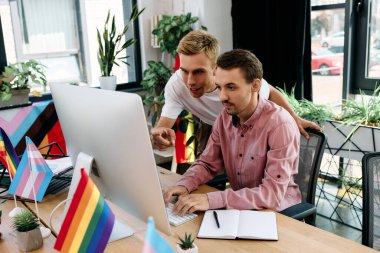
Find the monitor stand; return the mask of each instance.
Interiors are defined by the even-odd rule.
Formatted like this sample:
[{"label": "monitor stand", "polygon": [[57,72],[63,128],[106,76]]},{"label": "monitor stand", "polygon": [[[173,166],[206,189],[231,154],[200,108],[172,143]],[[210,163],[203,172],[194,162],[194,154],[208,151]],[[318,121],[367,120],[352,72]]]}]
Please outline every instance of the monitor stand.
[{"label": "monitor stand", "polygon": [[[72,180],[67,198],[70,199],[66,203],[65,207],[64,216],[65,216],[70,205],[71,201],[80,179],[80,172],[81,168],[85,168],[84,169],[89,176],[94,164],[94,158],[84,153],[80,152],[77,157],[73,173]],[[133,235],[134,231],[129,227],[123,224],[116,218],[112,232],[108,243]],[[94,183],[96,183],[96,178],[93,179]]]},{"label": "monitor stand", "polygon": [[108,243],[128,237],[133,235],[134,233],[134,231],[129,227],[123,224],[117,219],[115,219],[115,221],[114,226],[109,239]]}]

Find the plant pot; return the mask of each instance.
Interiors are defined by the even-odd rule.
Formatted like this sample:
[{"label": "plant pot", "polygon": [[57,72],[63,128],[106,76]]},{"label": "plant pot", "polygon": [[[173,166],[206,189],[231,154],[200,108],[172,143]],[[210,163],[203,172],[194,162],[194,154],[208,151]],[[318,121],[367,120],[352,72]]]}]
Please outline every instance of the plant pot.
[{"label": "plant pot", "polygon": [[184,250],[184,249],[181,248],[179,244],[177,244],[176,247],[176,252],[179,253],[198,253],[198,248],[196,244],[193,244],[194,247],[189,249]]},{"label": "plant pot", "polygon": [[100,76],[99,79],[100,86],[102,89],[111,90],[116,90],[116,76]]},{"label": "plant pot", "polygon": [[[330,152],[331,154],[360,161],[365,153],[378,152],[380,151],[380,128],[376,127],[367,126],[359,125],[361,126],[353,125],[343,125],[342,122],[334,121],[327,121],[324,127],[324,131],[327,137],[327,141],[326,152]],[[346,138],[351,135],[349,139]]]},{"label": "plant pot", "polygon": [[30,89],[28,88],[29,89],[16,90],[12,90],[12,96],[10,100],[6,101],[4,101],[0,100],[0,107],[5,107],[18,105],[27,104],[29,101],[29,97]]},{"label": "plant pot", "polygon": [[40,228],[36,228],[36,229],[26,232],[16,232],[18,245],[19,250],[22,251],[26,252],[38,249],[43,246],[43,241],[41,233]]}]

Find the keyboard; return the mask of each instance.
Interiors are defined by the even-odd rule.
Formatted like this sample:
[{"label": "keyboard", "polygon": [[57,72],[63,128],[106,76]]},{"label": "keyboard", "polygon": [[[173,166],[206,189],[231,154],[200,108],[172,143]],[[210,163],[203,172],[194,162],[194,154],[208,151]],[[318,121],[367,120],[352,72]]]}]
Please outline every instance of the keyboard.
[{"label": "keyboard", "polygon": [[166,210],[168,215],[169,223],[174,226],[176,226],[180,225],[197,217],[197,214],[191,213],[186,213],[185,215],[181,216],[178,215],[173,213],[172,211],[173,207],[173,203],[170,203],[170,201],[167,208],[166,206]]}]

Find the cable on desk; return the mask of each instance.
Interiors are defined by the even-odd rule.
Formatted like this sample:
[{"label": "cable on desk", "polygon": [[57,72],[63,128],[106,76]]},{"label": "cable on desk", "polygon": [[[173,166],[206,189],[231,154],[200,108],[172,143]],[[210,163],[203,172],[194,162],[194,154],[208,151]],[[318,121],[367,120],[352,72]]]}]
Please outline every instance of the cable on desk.
[{"label": "cable on desk", "polygon": [[62,201],[54,208],[50,214],[49,221],[49,225],[51,230],[54,234],[58,235],[54,229],[52,225],[52,218],[57,209],[63,204],[67,202],[68,200],[72,200],[74,198],[68,198]]}]

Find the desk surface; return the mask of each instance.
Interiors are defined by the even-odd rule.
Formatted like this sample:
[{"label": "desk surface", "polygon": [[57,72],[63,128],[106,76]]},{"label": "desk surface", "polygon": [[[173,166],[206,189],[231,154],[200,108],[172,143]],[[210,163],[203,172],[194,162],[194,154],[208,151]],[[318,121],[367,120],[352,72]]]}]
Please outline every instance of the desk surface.
[{"label": "desk surface", "polygon": [[[282,215],[276,213],[278,227],[279,241],[228,240],[196,239],[195,242],[200,249],[200,252],[299,252],[345,252],[378,252],[374,250],[333,234]],[[135,233],[133,236],[108,244],[106,252],[142,252],[146,226],[145,222],[127,214],[115,206],[111,206],[116,215],[120,220],[134,229]],[[202,212],[196,219],[186,223],[177,227],[172,227],[173,236],[164,236],[174,248],[180,234],[182,237],[185,232],[197,235],[203,216]],[[63,192],[59,194],[47,196],[39,206],[39,212],[43,221],[48,222],[51,210],[61,201],[65,199],[67,192]],[[179,176],[166,170],[161,170],[160,177],[163,188],[167,187],[175,183]],[[9,236],[5,236],[6,243],[0,243],[0,252],[14,252],[8,249],[18,247],[13,244],[8,242]],[[53,228],[62,222],[63,216],[58,214],[64,212],[62,207],[53,220]],[[54,239],[52,235],[44,245],[44,250],[39,252],[51,251]],[[213,188],[206,186],[202,186],[197,192],[202,193],[214,190]],[[34,205],[27,203],[28,207],[34,210]],[[3,215],[7,213],[7,211],[3,211]]]}]

